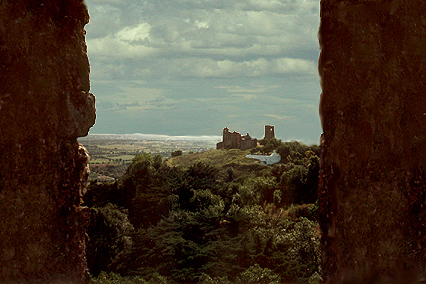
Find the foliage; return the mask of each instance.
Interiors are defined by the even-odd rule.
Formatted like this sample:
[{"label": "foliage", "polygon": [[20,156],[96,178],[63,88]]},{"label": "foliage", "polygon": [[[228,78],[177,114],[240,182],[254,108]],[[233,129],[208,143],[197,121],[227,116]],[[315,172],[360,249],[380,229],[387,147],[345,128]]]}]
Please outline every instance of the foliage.
[{"label": "foliage", "polygon": [[124,160],[122,164],[110,164],[106,165],[104,164],[100,165],[96,164],[90,164],[90,170],[91,172],[95,172],[97,174],[103,175],[119,179],[122,177],[126,170],[128,166],[128,164],[124,164]]},{"label": "foliage", "polygon": [[129,222],[126,211],[121,209],[117,206],[110,203],[103,207],[91,209],[91,216],[90,225],[87,231],[90,237],[86,253],[87,253],[88,265],[90,271],[92,275],[96,276],[103,271],[115,271],[118,267],[120,258],[123,254],[131,249],[132,243],[130,236],[130,234],[133,230],[133,225]]},{"label": "foliage", "polygon": [[152,278],[148,281],[147,281],[143,278],[139,276],[135,276],[131,277],[128,276],[124,277],[119,274],[111,272],[104,272],[104,271],[97,277],[92,279],[92,281],[88,284],[145,284],[165,284],[169,283],[165,277],[161,276],[157,273],[154,274]]},{"label": "foliage", "polygon": [[147,284],[150,282],[144,281],[146,280],[141,277],[123,277],[117,273],[109,272],[102,271],[97,277],[92,279],[91,283],[98,284]]},{"label": "foliage", "polygon": [[299,220],[301,216],[302,217],[306,218],[312,221],[317,221],[318,207],[318,202],[314,203],[316,204],[311,204],[293,205],[293,204],[289,207],[287,211],[288,217],[292,219],[293,220]]},{"label": "foliage", "polygon": [[206,274],[202,274],[200,278],[200,284],[232,284],[232,282],[230,282],[226,276],[222,277],[219,276],[215,277],[211,277],[210,275]]},{"label": "foliage", "polygon": [[[94,191],[86,199],[85,203],[93,206],[94,217],[88,234],[93,241],[92,254],[88,254],[89,261],[99,265],[91,267],[92,276],[101,273],[95,281],[116,281],[122,274],[124,281],[135,279],[149,283],[220,283],[289,283],[315,282],[321,272],[320,263],[318,226],[316,220],[319,160],[314,147],[309,147],[297,142],[285,142],[274,139],[266,141],[264,148],[289,152],[285,162],[271,166],[259,165],[243,156],[249,152],[239,150],[211,151],[209,155],[205,153],[197,153],[172,158],[164,162],[161,158],[143,152],[136,156],[120,182],[113,185],[91,185]],[[117,254],[117,249],[122,238],[127,236],[130,245]],[[117,219],[124,224],[131,224],[135,229],[132,233],[118,226]],[[192,163],[184,166],[174,166],[180,159],[188,164],[189,158]],[[119,274],[102,274],[100,270]],[[99,261],[103,252],[106,262]],[[203,157],[202,161],[195,157]]]},{"label": "foliage", "polygon": [[260,265],[256,263],[256,264],[250,267],[242,273],[241,274],[239,278],[237,279],[236,283],[247,284],[280,284],[281,282],[281,278],[278,274],[274,273],[271,269],[265,268],[260,267]]},{"label": "foliage", "polygon": [[183,152],[180,150],[176,150],[172,152],[171,155],[173,157],[181,156]]},{"label": "foliage", "polygon": [[134,236],[135,244],[132,253],[128,255],[126,261],[128,261],[126,266],[128,270],[121,271],[126,274],[136,274],[144,277],[149,278],[153,272],[157,271],[162,275],[169,277],[181,283],[195,283],[197,279],[201,276],[202,268],[207,262],[211,254],[206,248],[204,243],[206,233],[216,222],[216,218],[185,211],[174,211],[168,217],[162,220],[154,227],[147,229],[140,229]]},{"label": "foliage", "polygon": [[119,206],[123,206],[125,205],[123,197],[123,194],[118,186],[118,183],[116,182],[108,184],[102,184],[95,182],[89,184],[87,193],[83,197],[84,204],[89,207],[102,207],[109,203],[115,204]]},{"label": "foliage", "polygon": [[[136,155],[123,178],[121,186],[121,191],[126,198],[125,203],[125,207],[129,209],[129,219],[136,228],[149,226],[158,222],[162,216],[166,215],[173,205],[175,198],[171,194],[170,183],[173,183],[180,175],[180,171],[171,170],[162,168],[162,159],[160,155],[153,156],[148,153],[141,153]],[[163,177],[168,175],[169,178]]]},{"label": "foliage", "polygon": [[258,204],[263,204],[266,202],[273,202],[273,194],[278,185],[274,177],[251,177],[246,179],[244,183],[240,189],[239,193],[235,195],[234,200],[238,205],[243,206],[247,205],[252,206]]},{"label": "foliage", "polygon": [[311,275],[307,282],[307,284],[318,284],[322,283],[322,279],[321,275],[317,272],[315,272],[315,273]]}]

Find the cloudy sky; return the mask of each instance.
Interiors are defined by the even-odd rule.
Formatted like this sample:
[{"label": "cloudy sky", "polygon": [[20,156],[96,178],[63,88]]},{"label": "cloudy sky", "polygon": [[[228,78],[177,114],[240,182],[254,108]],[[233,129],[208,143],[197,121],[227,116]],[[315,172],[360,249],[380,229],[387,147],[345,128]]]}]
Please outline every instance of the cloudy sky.
[{"label": "cloudy sky", "polygon": [[254,137],[262,138],[265,124],[275,125],[277,137],[286,140],[301,140],[307,143],[318,143],[321,129],[318,113],[319,96],[321,91],[317,67],[319,50],[317,37],[319,22],[319,0],[86,0],[91,19],[86,27],[88,52],[91,68],[91,90],[97,98],[97,121],[90,133],[135,133],[177,135],[221,135],[224,126],[244,134],[248,132]]}]

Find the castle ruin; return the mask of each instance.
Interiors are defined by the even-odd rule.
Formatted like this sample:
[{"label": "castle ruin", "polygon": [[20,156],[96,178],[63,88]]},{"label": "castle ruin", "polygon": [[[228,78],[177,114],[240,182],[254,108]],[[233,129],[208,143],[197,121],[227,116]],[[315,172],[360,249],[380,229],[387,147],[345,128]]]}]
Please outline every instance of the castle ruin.
[{"label": "castle ruin", "polygon": [[218,143],[217,144],[217,149],[239,149],[243,150],[255,148],[257,145],[257,139],[251,137],[248,132],[247,135],[242,135],[236,131],[232,132],[229,131],[229,128],[225,127],[223,130],[223,141]]}]

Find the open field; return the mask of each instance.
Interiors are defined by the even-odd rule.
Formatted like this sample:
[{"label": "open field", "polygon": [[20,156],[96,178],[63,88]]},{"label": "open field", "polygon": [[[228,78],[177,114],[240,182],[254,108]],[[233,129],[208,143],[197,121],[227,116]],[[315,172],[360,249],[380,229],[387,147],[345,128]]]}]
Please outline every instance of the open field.
[{"label": "open field", "polygon": [[217,143],[221,137],[210,136],[212,137],[184,137],[162,136],[135,134],[126,135],[104,134],[91,134],[86,137],[78,138],[79,142],[85,146],[89,153],[90,159],[91,179],[96,178],[96,174],[110,176],[116,178],[121,177],[127,167],[137,153],[146,152],[154,155],[159,154],[164,158],[170,158],[172,151],[181,150],[183,154],[204,152],[215,148]]}]

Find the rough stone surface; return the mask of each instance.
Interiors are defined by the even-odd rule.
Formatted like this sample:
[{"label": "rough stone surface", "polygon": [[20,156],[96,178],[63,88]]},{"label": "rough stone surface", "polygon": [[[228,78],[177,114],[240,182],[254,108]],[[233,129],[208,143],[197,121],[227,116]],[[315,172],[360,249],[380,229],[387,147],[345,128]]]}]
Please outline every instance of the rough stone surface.
[{"label": "rough stone surface", "polygon": [[76,140],[77,137],[87,135],[89,128],[94,124],[95,116],[94,96],[89,93],[89,66],[86,50],[84,25],[90,20],[86,7],[80,0],[59,1],[55,0],[15,0],[11,1],[0,1],[0,277],[0,283],[66,283],[63,281],[82,282],[88,275],[85,257],[86,237],[85,231],[90,215],[87,208],[81,207],[81,198],[84,193],[88,174],[88,153]]},{"label": "rough stone surface", "polygon": [[342,283],[347,280],[351,283],[389,283],[411,283],[424,277],[426,252],[426,213],[425,209],[426,183],[426,25],[426,2],[422,0],[321,0],[321,22],[319,35],[321,50],[319,69],[322,80],[322,92],[320,105],[323,133],[321,140],[320,203],[320,222],[324,249],[323,270],[325,280],[331,283]]}]

